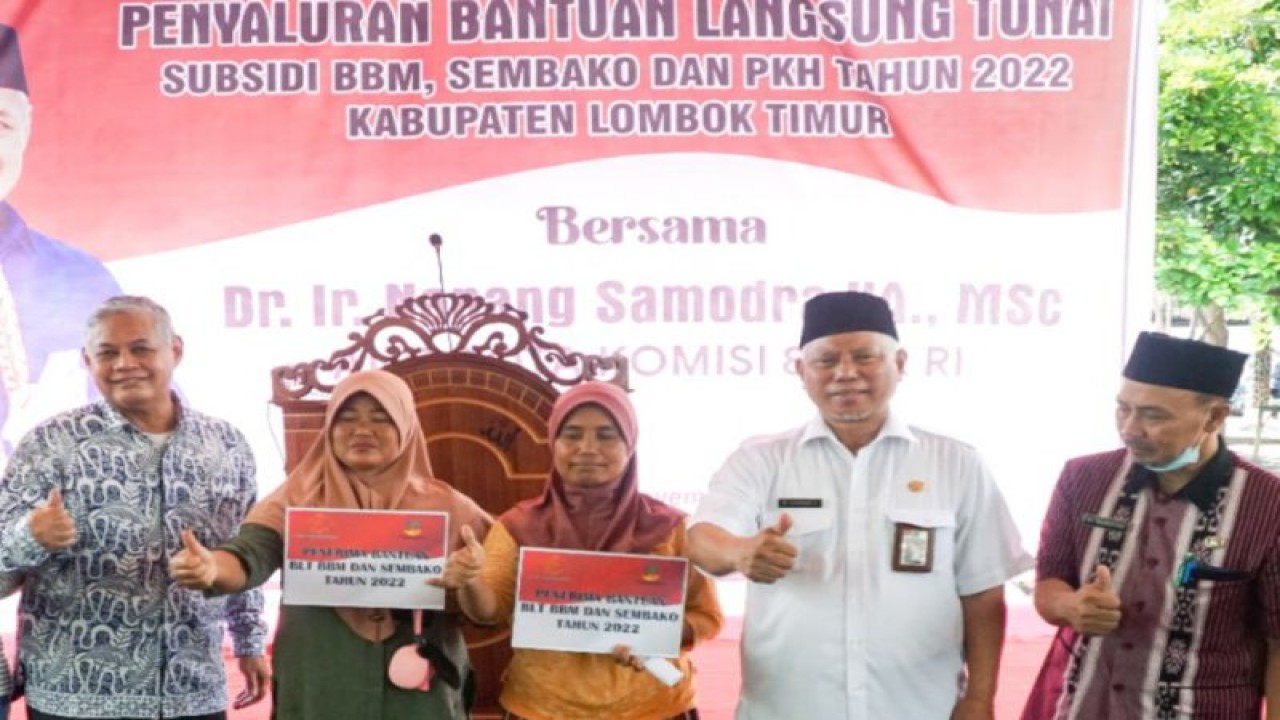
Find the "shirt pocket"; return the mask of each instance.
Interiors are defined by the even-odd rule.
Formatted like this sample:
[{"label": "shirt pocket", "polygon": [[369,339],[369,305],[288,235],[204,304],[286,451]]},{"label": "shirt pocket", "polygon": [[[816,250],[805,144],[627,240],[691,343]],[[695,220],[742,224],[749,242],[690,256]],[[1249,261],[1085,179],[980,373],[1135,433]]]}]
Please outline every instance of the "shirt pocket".
[{"label": "shirt pocket", "polygon": [[955,511],[949,509],[935,508],[887,508],[886,513],[890,522],[896,525],[900,523],[917,527],[941,529],[954,527],[956,523]]},{"label": "shirt pocket", "polygon": [[765,516],[766,527],[775,527],[784,512],[790,517],[792,525],[783,538],[796,548],[798,554],[790,575],[799,578],[806,578],[806,582],[820,582],[826,580],[833,580],[836,536],[835,532],[836,510],[831,499],[823,499],[821,507],[781,507],[776,499]]},{"label": "shirt pocket", "polygon": [[[950,574],[954,563],[954,537],[956,525],[956,514],[954,510],[942,508],[891,507],[886,509],[888,524],[886,540],[889,546],[885,559],[892,565],[901,548],[897,547],[899,526],[906,526],[929,529],[929,542],[932,547],[927,550],[928,564],[928,573]],[[918,548],[916,552],[921,552],[924,548]]]}]

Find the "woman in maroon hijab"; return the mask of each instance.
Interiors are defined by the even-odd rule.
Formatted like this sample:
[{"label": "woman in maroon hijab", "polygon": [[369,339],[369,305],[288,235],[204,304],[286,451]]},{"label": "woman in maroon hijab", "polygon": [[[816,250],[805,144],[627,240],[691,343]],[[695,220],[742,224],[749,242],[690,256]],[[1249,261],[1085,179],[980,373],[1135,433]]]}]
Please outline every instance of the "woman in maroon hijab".
[{"label": "woman in maroon hijab", "polygon": [[[634,410],[624,391],[611,384],[590,381],[566,391],[554,406],[548,426],[553,436],[553,469],[542,496],[518,504],[500,517],[485,539],[483,576],[458,592],[463,610],[479,623],[511,622],[518,558],[521,546],[685,557],[686,531],[683,513],[637,491],[635,453],[637,427]],[[636,719],[697,718],[692,670],[687,652],[697,641],[711,638],[718,632],[723,620],[713,583],[691,566],[688,577],[681,656],[675,663],[683,677],[670,688],[640,668],[640,661],[621,645],[613,655],[517,649],[506,673],[500,702],[512,720]]]}]

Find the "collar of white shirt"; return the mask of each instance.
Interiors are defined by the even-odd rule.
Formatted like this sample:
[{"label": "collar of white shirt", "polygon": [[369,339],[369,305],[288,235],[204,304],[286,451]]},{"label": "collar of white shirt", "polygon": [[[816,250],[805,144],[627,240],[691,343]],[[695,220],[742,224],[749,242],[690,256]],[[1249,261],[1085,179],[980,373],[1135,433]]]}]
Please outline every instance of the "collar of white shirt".
[{"label": "collar of white shirt", "polygon": [[[875,439],[866,447],[871,447],[887,438],[899,438],[911,444],[917,443],[918,439],[908,424],[896,414],[891,411],[883,427]],[[839,440],[825,421],[821,416],[815,416],[803,428],[800,443],[804,444],[816,439],[825,438],[839,445]]]}]

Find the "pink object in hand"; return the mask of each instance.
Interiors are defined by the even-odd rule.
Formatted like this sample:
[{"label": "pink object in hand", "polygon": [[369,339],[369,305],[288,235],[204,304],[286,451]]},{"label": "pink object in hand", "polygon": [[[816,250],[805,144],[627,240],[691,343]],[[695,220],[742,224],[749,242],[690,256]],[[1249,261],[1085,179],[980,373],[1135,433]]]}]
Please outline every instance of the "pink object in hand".
[{"label": "pink object in hand", "polygon": [[388,667],[388,678],[392,684],[403,689],[429,691],[431,678],[434,674],[434,670],[430,662],[418,654],[416,643],[402,647],[396,650],[392,657]]},{"label": "pink object in hand", "polygon": [[[417,642],[398,648],[393,654],[388,666],[388,678],[392,684],[403,689],[412,690],[429,691],[431,686],[430,681],[435,672],[430,661],[419,654]],[[422,632],[422,610],[414,610],[414,630],[415,638],[420,637]]]}]

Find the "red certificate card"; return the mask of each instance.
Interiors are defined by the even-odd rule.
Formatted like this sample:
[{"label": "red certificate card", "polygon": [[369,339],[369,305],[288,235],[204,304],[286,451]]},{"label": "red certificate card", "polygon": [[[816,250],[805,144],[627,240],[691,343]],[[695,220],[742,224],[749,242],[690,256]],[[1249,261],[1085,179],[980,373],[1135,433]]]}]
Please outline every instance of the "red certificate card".
[{"label": "red certificate card", "polygon": [[521,548],[512,640],[513,647],[603,653],[609,653],[616,644],[628,645],[636,655],[678,657],[683,620],[688,560],[675,557]]},{"label": "red certificate card", "polygon": [[284,604],[360,607],[440,609],[444,607],[444,590],[427,585],[425,580],[442,575],[447,553],[448,517],[446,513],[289,508],[286,515],[285,560],[283,571],[283,600]]}]

